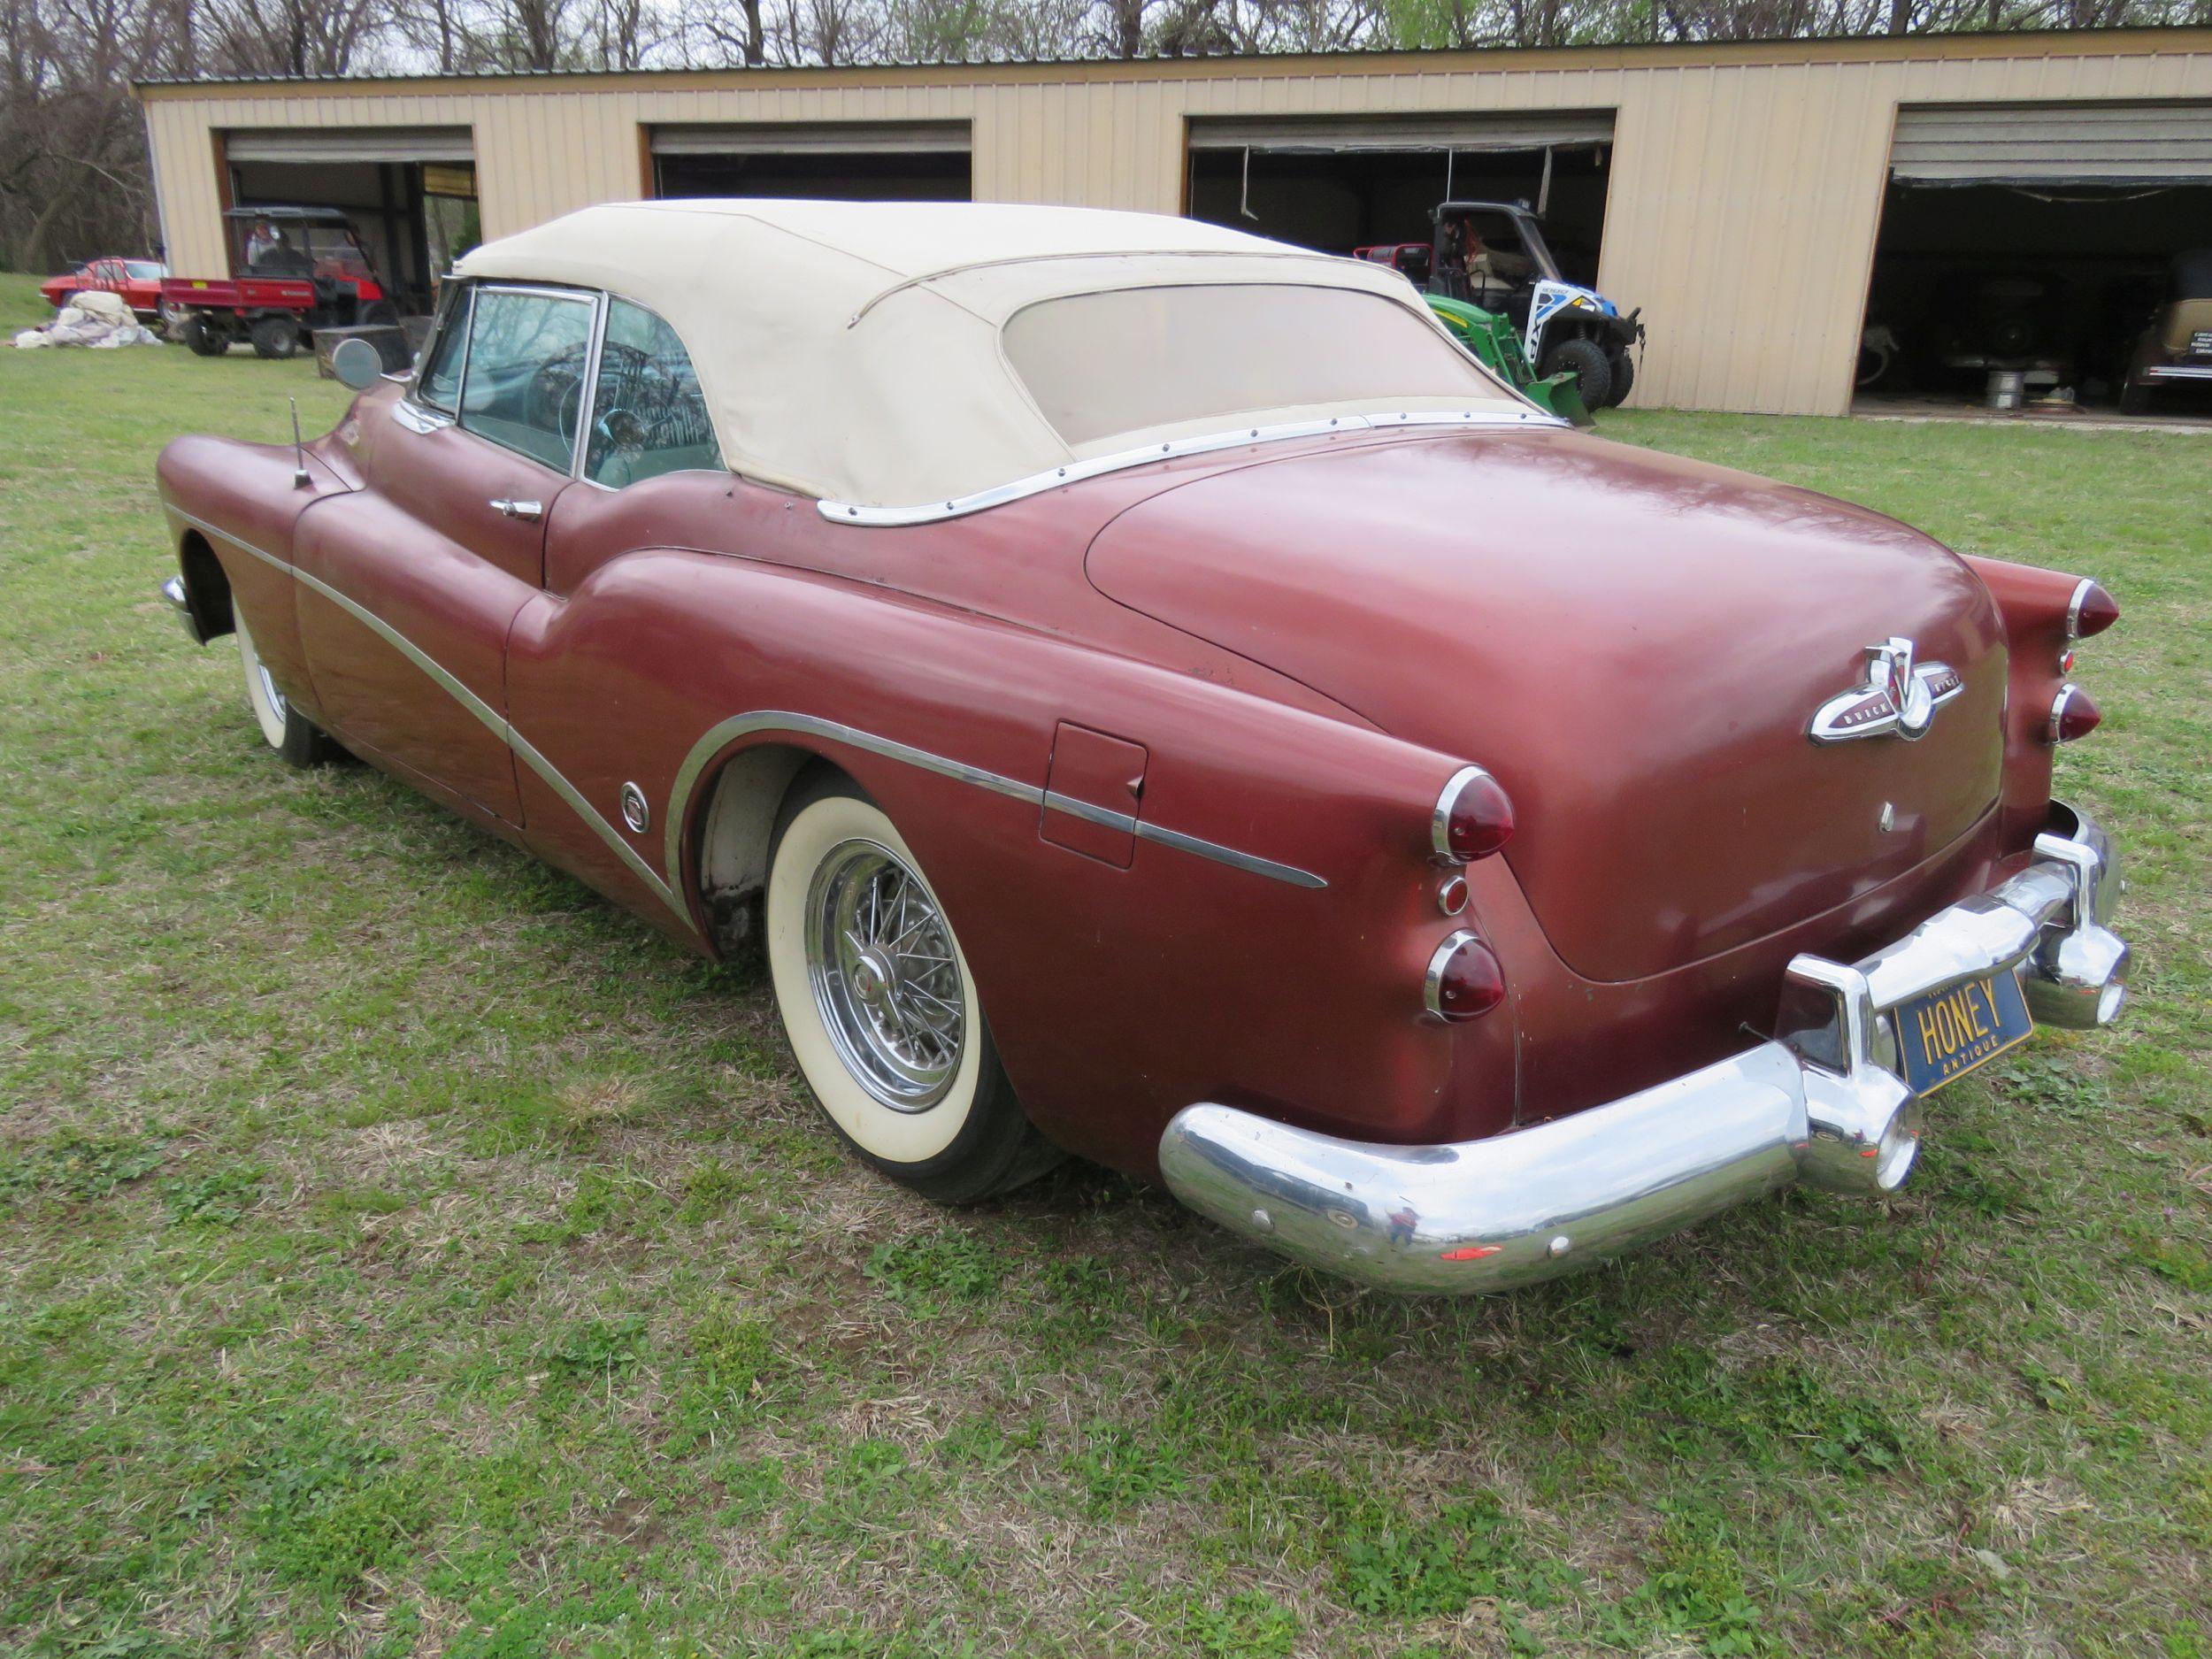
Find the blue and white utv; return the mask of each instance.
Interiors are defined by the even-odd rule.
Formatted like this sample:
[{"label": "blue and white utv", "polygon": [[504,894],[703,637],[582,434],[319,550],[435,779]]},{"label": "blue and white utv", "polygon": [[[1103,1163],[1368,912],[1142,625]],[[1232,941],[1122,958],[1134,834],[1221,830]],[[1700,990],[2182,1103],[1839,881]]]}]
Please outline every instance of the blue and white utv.
[{"label": "blue and white utv", "polygon": [[1525,354],[1540,377],[1566,372],[1574,374],[1584,403],[1592,410],[1619,404],[1628,395],[1636,371],[1633,352],[1645,336],[1639,311],[1622,315],[1617,305],[1593,289],[1564,281],[1534,214],[1518,204],[1453,201],[1435,208],[1432,255],[1427,290],[1504,315],[1521,334]]}]

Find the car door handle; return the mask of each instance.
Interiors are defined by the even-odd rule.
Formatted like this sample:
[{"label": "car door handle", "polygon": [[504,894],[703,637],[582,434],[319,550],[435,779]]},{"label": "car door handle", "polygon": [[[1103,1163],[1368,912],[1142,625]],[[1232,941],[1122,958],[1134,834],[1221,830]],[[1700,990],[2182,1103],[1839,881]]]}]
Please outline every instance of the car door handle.
[{"label": "car door handle", "polygon": [[488,503],[504,517],[513,519],[534,522],[538,521],[542,516],[542,504],[540,501],[502,498],[494,498]]}]

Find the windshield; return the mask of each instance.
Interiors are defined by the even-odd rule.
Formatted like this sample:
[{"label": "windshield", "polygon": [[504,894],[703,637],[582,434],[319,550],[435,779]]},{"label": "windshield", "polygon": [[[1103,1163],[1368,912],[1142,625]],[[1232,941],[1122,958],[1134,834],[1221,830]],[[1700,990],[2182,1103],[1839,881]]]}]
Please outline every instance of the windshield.
[{"label": "windshield", "polygon": [[1384,411],[1444,399],[1468,407],[1515,407],[1517,401],[1435,327],[1402,303],[1358,289],[1266,284],[1135,288],[1042,300],[1014,314],[1003,329],[1006,355],[1044,417],[1071,449],[1145,430],[1322,408]]}]

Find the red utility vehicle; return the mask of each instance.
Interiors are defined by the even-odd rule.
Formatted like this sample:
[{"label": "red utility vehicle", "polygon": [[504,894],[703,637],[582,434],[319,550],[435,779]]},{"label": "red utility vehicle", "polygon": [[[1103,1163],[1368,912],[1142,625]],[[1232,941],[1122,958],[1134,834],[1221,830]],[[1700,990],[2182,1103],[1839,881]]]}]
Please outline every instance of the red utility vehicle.
[{"label": "red utility vehicle", "polygon": [[39,286],[42,296],[58,310],[65,307],[81,292],[104,292],[117,294],[142,321],[153,321],[159,314],[162,284],[168,268],[159,261],[117,256],[104,256],[83,262],[68,272],[49,278]]},{"label": "red utility vehicle", "polygon": [[2070,675],[2076,645],[2118,615],[2094,581],[1956,554],[1892,518],[1807,491],[1574,433],[1470,358],[1394,273],[1172,218],[1005,205],[690,201],[599,205],[475,250],[462,260],[411,382],[373,376],[334,431],[302,447],[179,437],[157,467],[179,574],[164,589],[196,640],[236,632],[247,700],[266,742],[298,764],[338,744],[580,877],[705,956],[763,951],[797,1065],[837,1133],[891,1178],[947,1202],[1009,1190],[1070,1151],[1150,1176],[1228,1228],[1303,1262],[1398,1290],[1495,1291],[1585,1264],[1791,1181],[1877,1198],[1911,1171],[1926,1096],[2044,1024],[2107,1025],[2126,997],[2112,843],[2052,791],[2055,756],[2098,717]]},{"label": "red utility vehicle", "polygon": [[168,279],[160,285],[161,310],[174,334],[200,356],[220,356],[240,340],[249,341],[260,357],[287,358],[309,347],[315,328],[397,323],[399,317],[345,213],[334,208],[263,206],[230,210],[226,215],[234,245],[234,275],[221,279]]}]

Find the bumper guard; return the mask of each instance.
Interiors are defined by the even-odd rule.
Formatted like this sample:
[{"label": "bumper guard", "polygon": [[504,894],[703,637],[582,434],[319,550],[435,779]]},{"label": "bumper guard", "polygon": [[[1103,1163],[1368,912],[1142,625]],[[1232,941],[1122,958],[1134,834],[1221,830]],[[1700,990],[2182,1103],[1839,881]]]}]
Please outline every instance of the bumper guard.
[{"label": "bumper guard", "polygon": [[2129,948],[2108,929],[2122,887],[2109,840],[2087,817],[2054,802],[2050,827],[2036,840],[2033,862],[1995,887],[1947,907],[1894,943],[1851,965],[1801,954],[1787,966],[1778,1036],[1746,1052],[1601,1106],[1471,1142],[1430,1146],[1368,1144],[1302,1130],[1226,1105],[1198,1103],[1179,1112],[1164,1133],[1159,1157],[1165,1181],[1182,1202],[1236,1233],[1311,1267],[1401,1293],[1471,1294],[1508,1290],[1596,1263],[1800,1179],[1834,1191],[1875,1197],[1898,1189],[1909,1173],[1918,1148],[1920,1101],[1901,1075],[1891,1012],[1915,998],[2008,970],[2017,971],[2037,1022],[2083,1030],[2113,1024],[2125,1002]]}]

